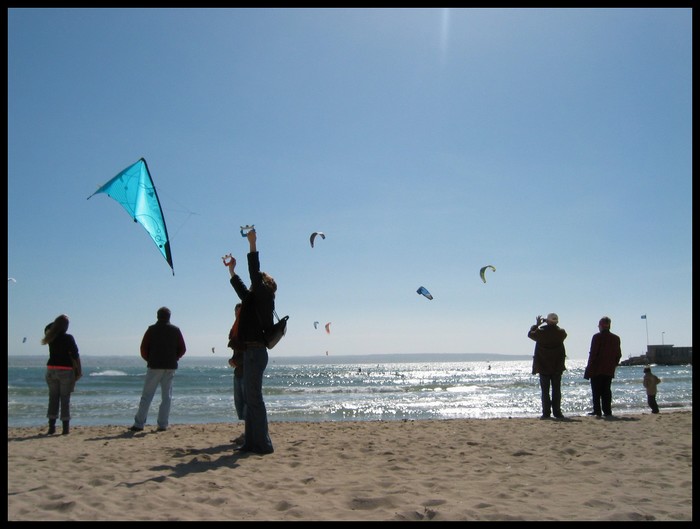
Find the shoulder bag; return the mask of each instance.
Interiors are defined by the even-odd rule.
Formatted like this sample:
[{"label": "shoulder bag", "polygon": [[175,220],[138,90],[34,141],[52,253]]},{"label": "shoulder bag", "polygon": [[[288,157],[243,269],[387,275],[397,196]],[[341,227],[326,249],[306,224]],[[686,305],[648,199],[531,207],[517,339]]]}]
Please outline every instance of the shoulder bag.
[{"label": "shoulder bag", "polygon": [[273,311],[274,316],[279,320],[274,324],[269,332],[264,332],[266,346],[270,349],[274,348],[275,346],[282,338],[286,333],[287,323],[289,316],[287,315],[280,319],[276,312],[277,311]]}]

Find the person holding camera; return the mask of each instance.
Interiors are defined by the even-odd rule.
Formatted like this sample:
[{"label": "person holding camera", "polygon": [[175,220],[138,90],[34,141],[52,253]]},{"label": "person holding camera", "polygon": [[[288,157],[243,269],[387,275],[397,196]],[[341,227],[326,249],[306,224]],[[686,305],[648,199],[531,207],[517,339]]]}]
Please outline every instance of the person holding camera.
[{"label": "person holding camera", "polygon": [[[564,418],[561,409],[561,383],[562,373],[566,370],[565,361],[566,356],[564,342],[567,336],[566,331],[558,326],[559,319],[557,313],[549,313],[545,319],[538,315],[536,319],[536,324],[531,327],[528,333],[528,337],[536,342],[533,359],[532,374],[539,374],[539,379],[541,391],[542,411],[541,419],[549,419],[552,415],[559,420]],[[541,326],[543,322],[547,324]]]}]

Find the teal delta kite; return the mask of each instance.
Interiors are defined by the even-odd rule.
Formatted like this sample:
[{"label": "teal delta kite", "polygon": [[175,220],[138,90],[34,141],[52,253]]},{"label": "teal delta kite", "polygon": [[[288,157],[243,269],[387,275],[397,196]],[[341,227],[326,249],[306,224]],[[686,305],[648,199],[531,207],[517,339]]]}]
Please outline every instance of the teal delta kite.
[{"label": "teal delta kite", "polygon": [[173,261],[167,229],[160,202],[145,159],[141,158],[135,163],[126,168],[98,189],[88,199],[99,193],[104,193],[119,203],[129,214],[134,221],[140,223],[149,234],[166,260],[174,274]]}]

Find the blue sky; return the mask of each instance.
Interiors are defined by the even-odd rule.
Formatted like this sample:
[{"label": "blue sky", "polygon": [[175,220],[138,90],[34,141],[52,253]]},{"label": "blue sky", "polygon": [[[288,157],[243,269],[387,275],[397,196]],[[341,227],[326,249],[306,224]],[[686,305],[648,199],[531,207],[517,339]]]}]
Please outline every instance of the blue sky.
[{"label": "blue sky", "polygon": [[[248,241],[239,235],[240,224],[256,224],[262,268],[278,280],[277,313],[290,315],[287,337],[271,352],[272,357],[396,353],[448,353],[532,354],[533,344],[525,335],[538,314],[558,312],[570,359],[585,359],[600,316],[609,315],[627,356],[642,354],[648,342],[692,346],[692,11],[688,9],[8,9],[8,279],[8,347],[8,354],[48,354],[39,342],[45,324],[66,312],[82,355],[137,355],[141,337],[162,304],[172,308],[172,321],[183,330],[190,355],[229,357],[226,343],[236,297],[220,257],[231,252],[244,264]],[[140,157],[146,158],[160,197],[171,239],[175,276],[144,229],[107,195],[87,196]],[[478,270],[489,263],[496,268],[483,284]],[[315,230],[327,234],[311,248],[308,237]],[[433,301],[415,293],[420,285],[432,292]]]}]

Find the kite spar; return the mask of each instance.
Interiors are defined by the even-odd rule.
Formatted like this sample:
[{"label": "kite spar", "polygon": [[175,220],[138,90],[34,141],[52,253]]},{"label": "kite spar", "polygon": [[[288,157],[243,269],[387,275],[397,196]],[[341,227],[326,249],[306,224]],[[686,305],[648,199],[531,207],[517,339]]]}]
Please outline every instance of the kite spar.
[{"label": "kite spar", "polygon": [[139,223],[144,227],[158,247],[161,253],[168,263],[174,274],[174,270],[169,238],[160,202],[145,159],[142,158],[125,169],[95,191],[88,199],[99,193],[105,193],[119,203],[127,211],[134,221]]}]

